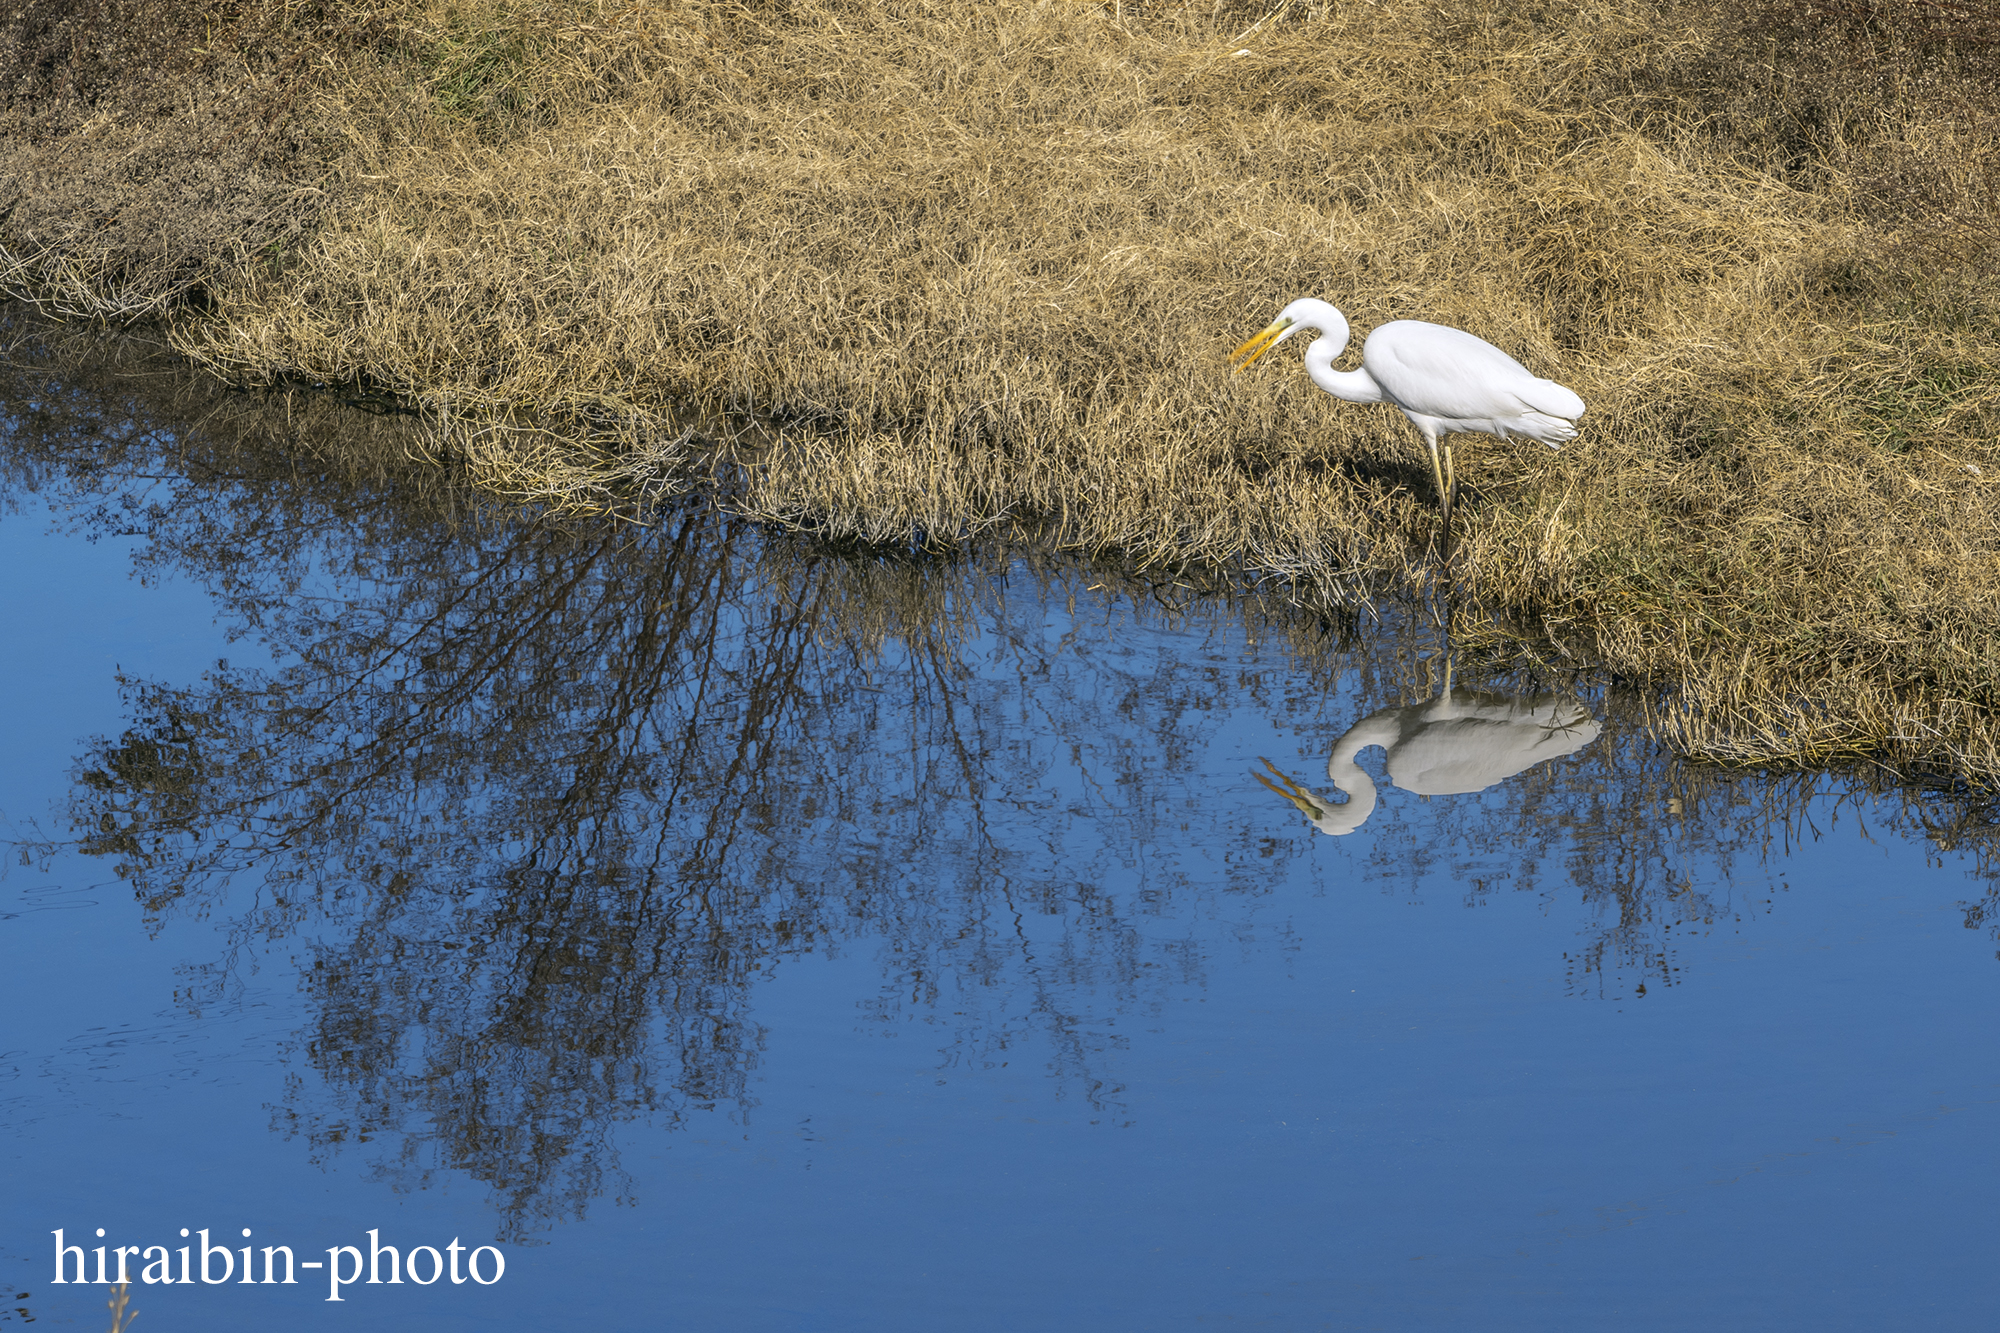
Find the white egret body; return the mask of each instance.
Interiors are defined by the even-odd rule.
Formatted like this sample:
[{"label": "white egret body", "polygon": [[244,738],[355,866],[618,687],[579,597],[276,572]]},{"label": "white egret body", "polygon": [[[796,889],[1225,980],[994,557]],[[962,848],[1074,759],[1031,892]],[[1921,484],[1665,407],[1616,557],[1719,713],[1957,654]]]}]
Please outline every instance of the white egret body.
[{"label": "white egret body", "polygon": [[1269,326],[1234,350],[1230,359],[1239,372],[1301,329],[1316,329],[1322,334],[1307,347],[1304,364],[1313,383],[1339,399],[1359,403],[1389,402],[1401,410],[1416,428],[1429,449],[1447,523],[1456,490],[1449,439],[1440,458],[1440,439],[1454,433],[1479,432],[1505,439],[1518,434],[1557,448],[1579,434],[1575,422],[1586,412],[1584,401],[1569,388],[1536,376],[1499,348],[1463,330],[1421,321],[1397,320],[1376,328],[1364,341],[1361,369],[1344,372],[1333,369],[1349,340],[1349,324],[1338,309],[1322,299],[1302,298],[1287,305]]}]

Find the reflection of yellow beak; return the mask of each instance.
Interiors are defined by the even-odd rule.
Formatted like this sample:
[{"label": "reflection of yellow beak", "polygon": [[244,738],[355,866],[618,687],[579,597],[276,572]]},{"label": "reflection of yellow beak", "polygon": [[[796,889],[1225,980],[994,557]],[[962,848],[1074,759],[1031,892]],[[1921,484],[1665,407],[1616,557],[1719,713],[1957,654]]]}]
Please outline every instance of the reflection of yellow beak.
[{"label": "reflection of yellow beak", "polygon": [[1302,812],[1308,821],[1315,821],[1327,813],[1327,809],[1316,802],[1309,791],[1295,783],[1266,758],[1259,756],[1263,763],[1279,780],[1275,783],[1261,773],[1252,772],[1252,776],[1267,788],[1290,802]]},{"label": "reflection of yellow beak", "polygon": [[1291,327],[1294,321],[1288,318],[1280,318],[1264,328],[1261,332],[1235,349],[1229,359],[1236,371],[1240,372],[1246,369],[1274,345],[1277,339]]}]

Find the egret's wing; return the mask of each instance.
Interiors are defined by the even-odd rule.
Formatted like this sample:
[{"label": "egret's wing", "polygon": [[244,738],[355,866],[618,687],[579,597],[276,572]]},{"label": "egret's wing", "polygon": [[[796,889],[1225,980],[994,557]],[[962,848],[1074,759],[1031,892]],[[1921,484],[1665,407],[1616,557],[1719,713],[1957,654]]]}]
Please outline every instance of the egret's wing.
[{"label": "egret's wing", "polygon": [[1459,329],[1418,321],[1396,321],[1374,329],[1364,344],[1364,365],[1399,406],[1430,416],[1453,420],[1510,420],[1526,409],[1571,420],[1584,414],[1583,400],[1563,386],[1535,376],[1501,349]]},{"label": "egret's wing", "polygon": [[1565,726],[1550,725],[1529,713],[1504,721],[1482,716],[1463,716],[1433,723],[1412,737],[1391,757],[1390,776],[1397,786],[1425,795],[1461,794],[1483,790],[1539,764],[1583,748],[1600,734],[1601,724],[1585,712]]},{"label": "egret's wing", "polygon": [[1531,378],[1526,384],[1514,390],[1526,406],[1548,415],[1574,421],[1584,415],[1587,407],[1580,396],[1565,386],[1547,379]]}]

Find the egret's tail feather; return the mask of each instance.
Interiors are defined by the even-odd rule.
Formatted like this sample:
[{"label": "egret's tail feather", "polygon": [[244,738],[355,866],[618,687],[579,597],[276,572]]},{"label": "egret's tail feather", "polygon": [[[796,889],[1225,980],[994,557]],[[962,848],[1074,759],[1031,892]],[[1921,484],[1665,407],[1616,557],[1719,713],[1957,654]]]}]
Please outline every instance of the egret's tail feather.
[{"label": "egret's tail feather", "polygon": [[1560,449],[1561,445],[1578,437],[1581,431],[1572,421],[1540,412],[1527,412],[1517,421],[1510,424],[1515,432],[1539,441],[1554,449]]}]

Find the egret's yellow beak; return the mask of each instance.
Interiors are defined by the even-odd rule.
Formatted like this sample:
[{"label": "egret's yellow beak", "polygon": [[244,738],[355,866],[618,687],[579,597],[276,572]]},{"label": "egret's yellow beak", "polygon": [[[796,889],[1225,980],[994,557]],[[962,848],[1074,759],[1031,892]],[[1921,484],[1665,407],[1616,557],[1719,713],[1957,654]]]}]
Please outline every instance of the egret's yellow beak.
[{"label": "egret's yellow beak", "polygon": [[1275,783],[1261,773],[1252,772],[1252,776],[1270,790],[1287,800],[1300,810],[1310,822],[1327,814],[1327,808],[1314,801],[1309,791],[1295,783],[1267,759],[1260,756],[1264,764],[1279,780]]},{"label": "egret's yellow beak", "polygon": [[1235,349],[1229,359],[1237,372],[1245,370],[1267,351],[1295,322],[1289,318],[1281,318],[1272,322],[1259,333]]}]

